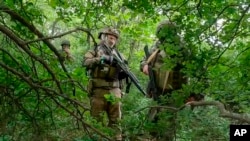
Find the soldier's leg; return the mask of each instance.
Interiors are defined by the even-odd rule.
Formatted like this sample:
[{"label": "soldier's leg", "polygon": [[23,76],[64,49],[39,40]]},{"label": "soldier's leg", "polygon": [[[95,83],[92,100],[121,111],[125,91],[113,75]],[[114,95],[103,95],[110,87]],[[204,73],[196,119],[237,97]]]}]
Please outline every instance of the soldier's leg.
[{"label": "soldier's leg", "polygon": [[106,111],[107,103],[104,97],[104,94],[107,93],[108,93],[108,91],[104,89],[94,89],[92,95],[90,99],[91,111],[91,116],[95,117],[97,121],[102,122],[103,118],[104,111],[105,113]]},{"label": "soldier's leg", "polygon": [[[154,137],[158,139],[158,141],[173,141],[176,133],[176,113],[170,110],[162,108],[151,108],[149,112],[149,116],[148,117],[150,122],[155,123],[155,126],[159,129],[150,131],[150,134]],[[176,107],[172,104],[166,104],[163,106]]]},{"label": "soldier's leg", "polygon": [[[121,130],[119,124],[118,126],[118,122],[121,118],[121,103],[122,102],[118,101],[114,103],[109,103],[108,112],[109,122],[109,126],[115,130],[116,132],[115,140],[120,141],[122,140]],[[111,90],[110,89],[110,93],[115,95],[116,98],[121,99],[121,90],[119,88],[115,88]]]},{"label": "soldier's leg", "polygon": [[[152,108],[151,107],[148,113],[148,116],[147,117],[149,122],[156,124],[157,124],[159,118],[158,114],[160,109],[161,108],[155,107]],[[152,130],[151,128],[150,135],[155,138],[158,136],[158,129],[157,131],[154,127]]]},{"label": "soldier's leg", "polygon": [[173,141],[175,137],[176,133],[176,120],[177,116],[176,118],[176,113],[171,112],[167,111],[164,112],[168,112],[166,117],[165,124],[166,122],[166,126],[165,130],[160,138],[160,140],[165,141]]}]

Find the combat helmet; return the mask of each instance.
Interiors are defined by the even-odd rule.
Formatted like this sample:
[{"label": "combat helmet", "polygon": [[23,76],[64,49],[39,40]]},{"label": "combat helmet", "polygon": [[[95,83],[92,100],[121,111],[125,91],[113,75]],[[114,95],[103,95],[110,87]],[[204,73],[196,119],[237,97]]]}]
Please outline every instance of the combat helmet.
[{"label": "combat helmet", "polygon": [[108,27],[109,28],[105,28],[101,30],[98,34],[98,39],[101,39],[101,35],[104,34],[109,34],[115,36],[118,40],[120,35],[117,29]]},{"label": "combat helmet", "polygon": [[157,27],[156,32],[156,37],[160,39],[163,39],[169,37],[173,35],[177,35],[178,31],[178,28],[176,24],[175,23],[168,20],[163,20],[165,21],[160,22]]},{"label": "combat helmet", "polygon": [[66,45],[70,46],[70,41],[68,40],[64,40],[61,42],[61,46]]}]

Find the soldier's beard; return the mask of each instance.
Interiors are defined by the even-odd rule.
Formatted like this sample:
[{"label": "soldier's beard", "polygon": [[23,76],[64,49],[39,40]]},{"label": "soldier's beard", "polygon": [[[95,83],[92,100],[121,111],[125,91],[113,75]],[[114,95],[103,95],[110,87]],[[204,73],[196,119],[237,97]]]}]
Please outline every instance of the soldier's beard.
[{"label": "soldier's beard", "polygon": [[116,44],[106,39],[104,43],[107,47],[113,48],[115,45]]}]

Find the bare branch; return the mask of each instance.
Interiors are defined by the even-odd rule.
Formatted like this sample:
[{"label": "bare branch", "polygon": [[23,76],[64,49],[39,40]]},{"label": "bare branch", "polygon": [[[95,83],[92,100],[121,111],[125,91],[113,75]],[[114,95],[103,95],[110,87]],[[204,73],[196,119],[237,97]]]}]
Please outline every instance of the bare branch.
[{"label": "bare branch", "polygon": [[248,115],[244,115],[236,113],[231,113],[225,109],[224,105],[220,102],[216,101],[202,101],[200,102],[196,101],[192,101],[194,102],[190,102],[185,105],[198,106],[216,106],[219,110],[221,118],[222,117],[229,118],[241,121],[248,123],[250,123],[250,117]]},{"label": "bare branch", "polygon": [[25,45],[29,44],[34,42],[47,40],[50,39],[59,38],[66,35],[74,32],[81,31],[86,32],[92,39],[95,45],[97,44],[94,37],[88,29],[77,27],[77,28],[63,33],[58,35],[48,37],[38,38],[38,39],[25,42]]},{"label": "bare branch", "polygon": [[201,19],[202,17],[202,13],[201,12],[202,6],[201,8],[202,2],[202,0],[199,0],[197,6],[196,4],[196,8],[200,17]]},{"label": "bare branch", "polygon": [[[136,111],[134,112],[137,113],[146,109],[155,108],[161,108],[173,111],[173,112],[177,112],[182,109],[183,109],[183,106],[180,107],[182,108],[178,108],[170,106],[162,106],[156,105],[158,106],[147,106]],[[185,105],[184,106],[185,108]]]},{"label": "bare branch", "polygon": [[194,102],[189,102],[185,104],[178,108],[170,106],[158,106],[160,105],[154,106],[148,106],[140,109],[134,112],[137,113],[149,108],[161,108],[173,111],[174,112],[178,112],[188,106],[188,105],[193,106],[215,106],[219,109],[220,115],[218,115],[225,118],[229,118],[241,121],[248,123],[250,123],[250,116],[246,115],[244,115],[236,113],[232,113],[226,110],[224,106],[221,102],[215,101],[192,101]]}]

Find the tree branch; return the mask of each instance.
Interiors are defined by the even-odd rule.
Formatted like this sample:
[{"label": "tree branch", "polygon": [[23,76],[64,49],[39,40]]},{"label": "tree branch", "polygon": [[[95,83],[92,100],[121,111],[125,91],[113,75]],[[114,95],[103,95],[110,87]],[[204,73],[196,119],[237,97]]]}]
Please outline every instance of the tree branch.
[{"label": "tree branch", "polygon": [[[68,109],[59,102],[54,98],[53,94],[55,94],[62,97],[67,100],[85,109],[85,110],[89,110],[90,109],[86,107],[79,102],[79,101],[71,99],[67,96],[62,94],[58,94],[57,92],[52,89],[41,86],[34,83],[33,82],[31,79],[31,78],[26,77],[22,74],[12,68],[8,67],[8,66],[1,62],[0,61],[0,66],[1,66],[7,70],[8,70],[23,80],[29,85],[34,88],[38,88],[41,89],[51,97],[55,103],[71,115],[82,122],[83,126],[85,126],[91,129],[97,133],[104,138],[105,138],[111,141],[113,139],[111,139],[107,136],[95,128],[93,127],[89,124],[84,121]],[[23,110],[25,110],[24,108]]]},{"label": "tree branch", "polygon": [[52,98],[55,102],[56,104],[57,102],[57,106],[58,105],[63,109],[73,116],[78,120],[82,122],[83,126],[85,126],[91,129],[95,132],[97,133],[104,138],[110,140],[108,141],[112,141],[112,139],[107,136],[95,128],[93,127],[89,124],[84,121],[80,118],[73,112],[72,112],[69,110],[59,102],[53,98]]},{"label": "tree branch", "polygon": [[140,109],[134,112],[137,113],[146,109],[151,108],[161,108],[173,111],[174,112],[178,112],[188,106],[188,105],[193,106],[213,106],[217,107],[220,113],[219,117],[229,118],[245,122],[250,124],[250,116],[248,115],[244,115],[236,113],[232,113],[226,110],[224,106],[221,102],[215,101],[193,101],[185,104],[178,108],[170,106],[148,106]]},{"label": "tree branch", "polygon": [[18,37],[11,31],[7,28],[2,25],[0,25],[0,31],[1,31],[5,34],[11,39],[20,47],[31,57],[33,58],[42,64],[47,70],[49,72],[56,83],[58,88],[61,94],[62,93],[64,92],[62,90],[60,84],[56,77],[56,76],[45,61],[32,53],[27,47],[28,46],[24,45],[24,41]]},{"label": "tree branch", "polygon": [[26,71],[25,71],[21,65],[16,59],[15,57],[11,55],[8,51],[2,48],[0,48],[0,52],[1,50],[2,52],[7,54],[13,61],[16,65],[18,69],[20,69],[27,77],[28,75]]},{"label": "tree branch", "polygon": [[[27,21],[19,15],[14,11],[5,6],[1,7],[0,6],[0,10],[1,10],[6,13],[10,15],[11,16],[13,20],[17,20],[18,21],[23,25],[26,27],[32,32],[40,38],[45,38],[45,36],[32,24]],[[42,40],[55,54],[58,58],[60,58],[60,54],[57,50],[55,46],[53,46],[47,38],[46,40]],[[63,70],[66,74],[69,79],[72,79],[67,70],[65,66],[62,61],[59,61],[63,69]],[[17,45],[21,46],[25,46],[25,42],[21,42]]]},{"label": "tree branch", "polygon": [[25,45],[39,41],[42,41],[50,39],[59,38],[66,35],[74,32],[81,31],[86,32],[92,39],[94,43],[94,45],[97,45],[97,42],[96,42],[94,37],[89,30],[84,28],[78,27],[77,28],[63,33],[58,35],[48,37],[44,37],[29,41],[25,42]]},{"label": "tree branch", "polygon": [[226,52],[227,48],[228,50],[234,40],[236,35],[237,35],[238,30],[241,23],[244,17],[249,10],[250,9],[250,5],[248,5],[246,9],[242,12],[242,14],[240,18],[234,27],[236,27],[236,29],[230,40],[228,45],[221,53],[217,58],[216,61],[218,61],[221,57],[225,52]]},{"label": "tree branch", "polygon": [[216,101],[202,101],[200,102],[196,101],[192,101],[194,102],[190,102],[185,105],[198,106],[216,106],[219,110],[221,118],[222,117],[229,118],[242,121],[250,124],[250,117],[248,115],[244,115],[236,113],[231,113],[225,109],[224,105],[220,102]]}]

